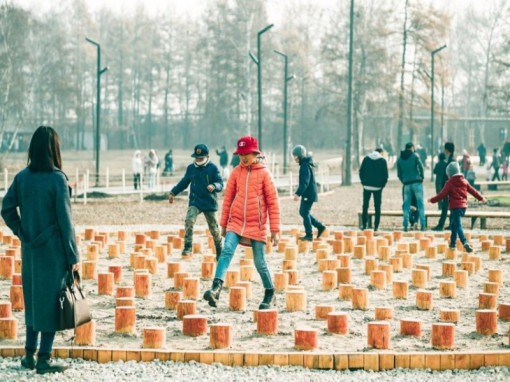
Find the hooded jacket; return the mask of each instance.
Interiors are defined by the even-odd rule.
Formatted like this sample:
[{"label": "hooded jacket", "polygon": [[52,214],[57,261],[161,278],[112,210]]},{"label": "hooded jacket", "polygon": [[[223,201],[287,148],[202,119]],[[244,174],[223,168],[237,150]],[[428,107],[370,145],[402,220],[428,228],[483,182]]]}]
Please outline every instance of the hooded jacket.
[{"label": "hooded jacket", "polygon": [[439,194],[431,198],[431,202],[435,203],[443,199],[447,196],[449,197],[449,209],[467,208],[467,193],[469,193],[479,200],[483,200],[483,196],[470,185],[467,181],[462,174],[458,174],[451,177],[445,185]]},{"label": "hooded jacket", "polygon": [[265,165],[261,163],[256,163],[246,166],[241,162],[238,166],[233,169],[226,186],[220,222],[220,227],[226,227],[227,231],[231,231],[245,238],[252,239],[257,241],[266,242],[267,222],[269,218],[270,232],[279,232],[280,228],[280,213],[278,196],[277,191],[272,178]]},{"label": "hooded jacket", "polygon": [[424,168],[422,162],[417,154],[410,150],[401,151],[401,155],[397,161],[397,172],[399,180],[405,185],[416,183],[422,183],[424,178]]},{"label": "hooded jacket", "polygon": [[318,195],[317,186],[313,170],[314,166],[313,160],[310,156],[299,158],[300,171],[299,172],[299,183],[297,191],[296,189],[295,195],[302,197],[303,200],[309,202],[318,202]]},{"label": "hooded jacket", "polygon": [[[194,206],[203,211],[217,211],[218,207],[217,198],[217,193],[223,189],[223,181],[218,170],[217,166],[208,161],[204,164],[199,166],[195,161],[187,167],[184,177],[171,189],[171,194],[177,195],[184,190],[191,184],[189,192],[189,206]],[[207,185],[214,184],[215,191],[211,192],[207,191]]]},{"label": "hooded jacket", "polygon": [[365,189],[375,191],[379,190],[385,187],[388,179],[388,169],[386,160],[382,156],[379,152],[375,151],[370,154],[366,156],[363,160],[359,170],[359,176],[362,184]]}]

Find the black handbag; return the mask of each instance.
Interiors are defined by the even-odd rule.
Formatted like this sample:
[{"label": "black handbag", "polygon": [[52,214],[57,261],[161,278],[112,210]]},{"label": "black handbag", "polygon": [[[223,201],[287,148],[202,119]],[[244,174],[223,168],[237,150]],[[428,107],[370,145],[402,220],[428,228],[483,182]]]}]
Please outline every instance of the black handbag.
[{"label": "black handbag", "polygon": [[81,279],[78,272],[69,270],[64,283],[65,284],[60,293],[58,299],[58,308],[59,326],[60,330],[73,329],[86,323],[92,320],[88,303],[81,288]]}]

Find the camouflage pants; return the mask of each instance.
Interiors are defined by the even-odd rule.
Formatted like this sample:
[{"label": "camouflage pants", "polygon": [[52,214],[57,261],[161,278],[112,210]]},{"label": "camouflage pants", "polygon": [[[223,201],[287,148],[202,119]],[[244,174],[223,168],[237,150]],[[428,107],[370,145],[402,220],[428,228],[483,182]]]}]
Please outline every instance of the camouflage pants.
[{"label": "camouflage pants", "polygon": [[214,241],[215,245],[221,245],[221,236],[218,224],[215,215],[215,211],[202,211],[194,206],[189,206],[186,217],[185,222],[185,235],[184,242],[185,248],[192,248],[193,229],[198,216],[201,213],[203,213],[205,217],[210,231]]}]

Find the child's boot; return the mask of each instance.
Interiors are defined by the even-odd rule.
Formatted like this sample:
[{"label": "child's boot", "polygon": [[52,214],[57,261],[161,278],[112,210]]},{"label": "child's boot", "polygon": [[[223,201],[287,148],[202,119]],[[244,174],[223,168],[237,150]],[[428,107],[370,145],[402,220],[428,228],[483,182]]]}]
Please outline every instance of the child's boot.
[{"label": "child's boot", "polygon": [[219,300],[220,295],[223,283],[222,279],[215,278],[213,281],[212,287],[204,293],[203,298],[207,301],[209,305],[213,307],[217,307],[217,303]]},{"label": "child's boot", "polygon": [[272,303],[273,304],[275,300],[274,292],[275,294],[275,290],[276,289],[272,288],[270,289],[265,289],[265,292],[263,300],[259,306],[259,310],[263,310],[270,309]]}]

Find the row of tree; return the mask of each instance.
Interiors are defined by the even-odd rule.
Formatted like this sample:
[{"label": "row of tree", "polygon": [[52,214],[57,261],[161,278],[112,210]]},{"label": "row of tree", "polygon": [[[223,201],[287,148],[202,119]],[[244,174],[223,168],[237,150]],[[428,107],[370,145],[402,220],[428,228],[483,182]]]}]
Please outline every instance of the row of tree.
[{"label": "row of tree", "polygon": [[[45,122],[58,128],[66,148],[84,149],[94,130],[96,49],[84,40],[87,36],[102,44],[102,62],[110,68],[102,77],[102,130],[110,148],[191,147],[198,141],[232,147],[238,136],[257,133],[257,106],[256,67],[247,54],[256,51],[257,31],[269,24],[265,0],[211,0],[201,17],[174,17],[171,12],[152,15],[140,4],[134,12],[119,14],[107,9],[92,13],[84,0],[63,0],[59,6],[41,15],[9,3],[0,5],[0,140],[3,148],[12,146],[19,134]],[[353,161],[379,140],[396,149],[410,138],[427,143],[430,88],[431,51],[446,43],[449,47],[436,56],[435,70],[438,99],[436,116],[440,117],[443,110],[447,117],[507,117],[510,97],[510,39],[510,18],[504,0],[489,0],[484,8],[467,7],[454,13],[417,0],[355,0],[354,28]],[[278,49],[289,56],[290,73],[296,76],[289,83],[289,144],[303,143],[314,149],[325,148],[341,151],[346,141],[346,104],[349,9],[347,2],[338,2],[330,8],[322,8],[312,0],[301,0],[286,9],[278,26],[262,36],[262,70],[264,149],[279,150],[283,144],[282,121],[283,59],[272,51]]]}]

